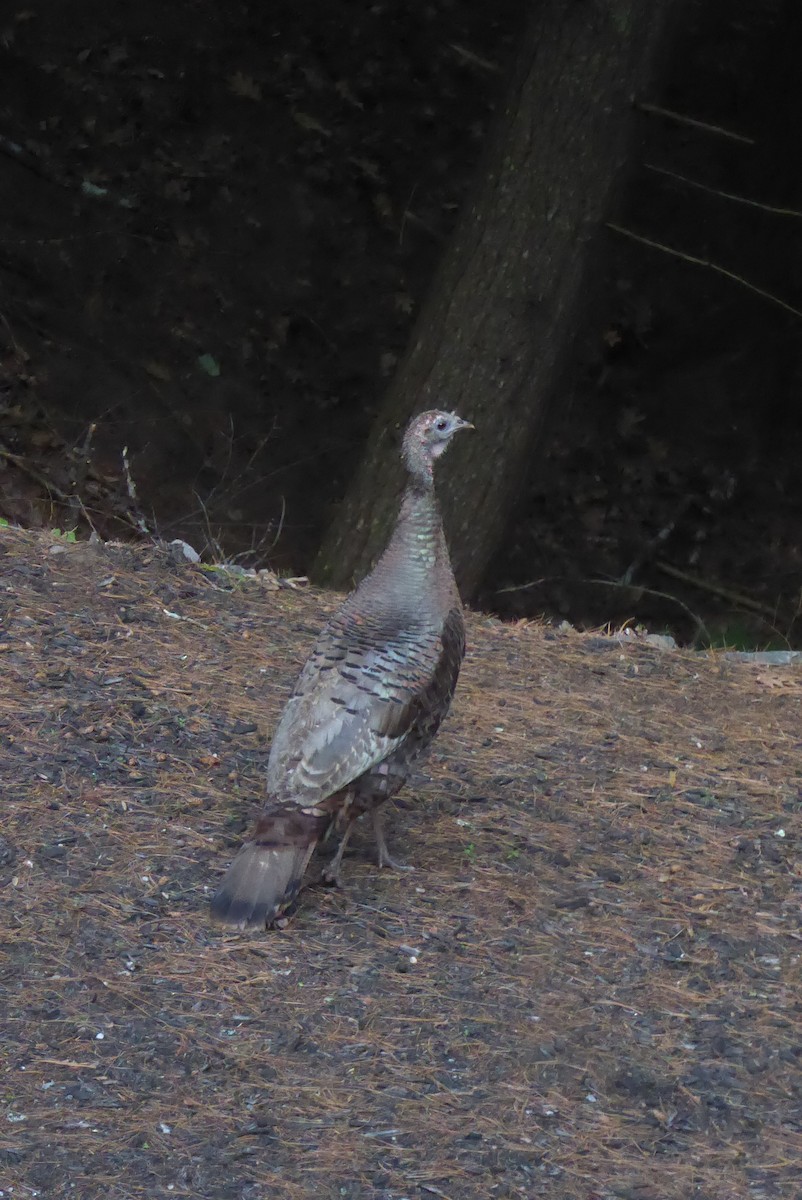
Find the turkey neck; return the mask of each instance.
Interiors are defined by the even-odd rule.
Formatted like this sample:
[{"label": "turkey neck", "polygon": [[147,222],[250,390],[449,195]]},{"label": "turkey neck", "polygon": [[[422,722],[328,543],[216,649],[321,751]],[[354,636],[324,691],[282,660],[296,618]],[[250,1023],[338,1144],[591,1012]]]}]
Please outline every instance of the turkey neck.
[{"label": "turkey neck", "polygon": [[[409,608],[425,616],[427,607],[440,608],[445,602],[456,598],[456,591],[438,505],[431,479],[425,480],[413,475],[409,481],[403,496],[396,526],[389,543],[372,574],[396,607]],[[427,600],[435,603],[427,606]]]}]

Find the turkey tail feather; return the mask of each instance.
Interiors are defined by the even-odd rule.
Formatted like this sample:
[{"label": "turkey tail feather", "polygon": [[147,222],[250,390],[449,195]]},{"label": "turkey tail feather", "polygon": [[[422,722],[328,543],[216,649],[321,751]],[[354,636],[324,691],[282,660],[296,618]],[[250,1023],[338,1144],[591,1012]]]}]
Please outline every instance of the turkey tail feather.
[{"label": "turkey tail feather", "polygon": [[283,812],[265,813],[258,822],[253,840],[245,843],[232,863],[211,903],[212,916],[223,922],[242,927],[263,927],[273,921],[292,904],[300,889],[305,871],[317,842],[325,830],[328,818],[297,811],[292,813]]}]

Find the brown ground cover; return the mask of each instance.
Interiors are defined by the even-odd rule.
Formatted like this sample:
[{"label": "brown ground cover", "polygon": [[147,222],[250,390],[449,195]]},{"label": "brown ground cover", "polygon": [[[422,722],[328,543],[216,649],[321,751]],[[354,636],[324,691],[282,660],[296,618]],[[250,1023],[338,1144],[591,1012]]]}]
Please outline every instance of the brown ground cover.
[{"label": "brown ground cover", "polygon": [[428,763],[396,809],[393,844],[418,870],[406,876],[376,870],[367,834],[346,858],[346,889],[307,888],[287,929],[259,935],[232,934],[209,925],[206,901],[260,800],[269,733],[308,645],[336,598],[264,579],[243,579],[177,562],[157,549],[66,544],[64,538],[0,529],[0,772],[4,809],[0,849],[1,929],[0,1190],[18,1196],[401,1199],[507,1197],[680,1199],[799,1196],[802,1030],[799,821],[802,798],[802,673],[609,638],[471,617],[469,652],[454,710]]}]

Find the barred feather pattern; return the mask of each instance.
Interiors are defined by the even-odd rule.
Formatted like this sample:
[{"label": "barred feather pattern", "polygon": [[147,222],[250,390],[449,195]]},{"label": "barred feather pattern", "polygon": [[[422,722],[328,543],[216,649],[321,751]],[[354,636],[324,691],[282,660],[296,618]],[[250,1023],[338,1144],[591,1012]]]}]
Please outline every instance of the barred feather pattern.
[{"label": "barred feather pattern", "polygon": [[[243,925],[269,923],[294,901],[314,846],[334,822],[348,822],[394,795],[404,784],[412,763],[430,744],[450,706],[465,651],[464,620],[433,488],[431,466],[437,454],[406,457],[406,449],[415,421],[405,437],[405,455],[411,474],[393,535],[378,564],[349,597],[319,635],[275,730],[267,767],[268,804],[213,902],[213,913],[220,919]],[[450,414],[428,413],[416,420],[449,418],[459,428],[467,424]]]}]

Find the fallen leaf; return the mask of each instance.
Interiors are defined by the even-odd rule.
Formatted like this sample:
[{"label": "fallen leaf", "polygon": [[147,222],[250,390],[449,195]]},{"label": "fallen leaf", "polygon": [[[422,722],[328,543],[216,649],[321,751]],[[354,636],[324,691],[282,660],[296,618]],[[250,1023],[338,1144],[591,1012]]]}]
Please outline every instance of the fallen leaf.
[{"label": "fallen leaf", "polygon": [[260,101],[262,98],[262,93],[261,86],[250,76],[238,71],[228,78],[229,87],[232,93],[241,97],[250,99],[254,101]]},{"label": "fallen leaf", "polygon": [[777,689],[790,688],[795,686],[795,680],[779,673],[767,671],[759,673],[756,677],[758,682],[764,686],[771,689]]},{"label": "fallen leaf", "polygon": [[144,366],[146,372],[154,378],[165,382],[170,381],[172,377],[170,370],[166,365],[153,361],[148,361]]},{"label": "fallen leaf", "polygon": [[219,377],[221,373],[220,366],[211,354],[206,353],[199,356],[197,360],[198,364],[202,370],[212,377]]},{"label": "fallen leaf", "polygon": [[331,131],[322,125],[317,119],[306,113],[295,111],[293,114],[293,118],[300,127],[306,131],[318,133],[326,137],[332,137]]}]

